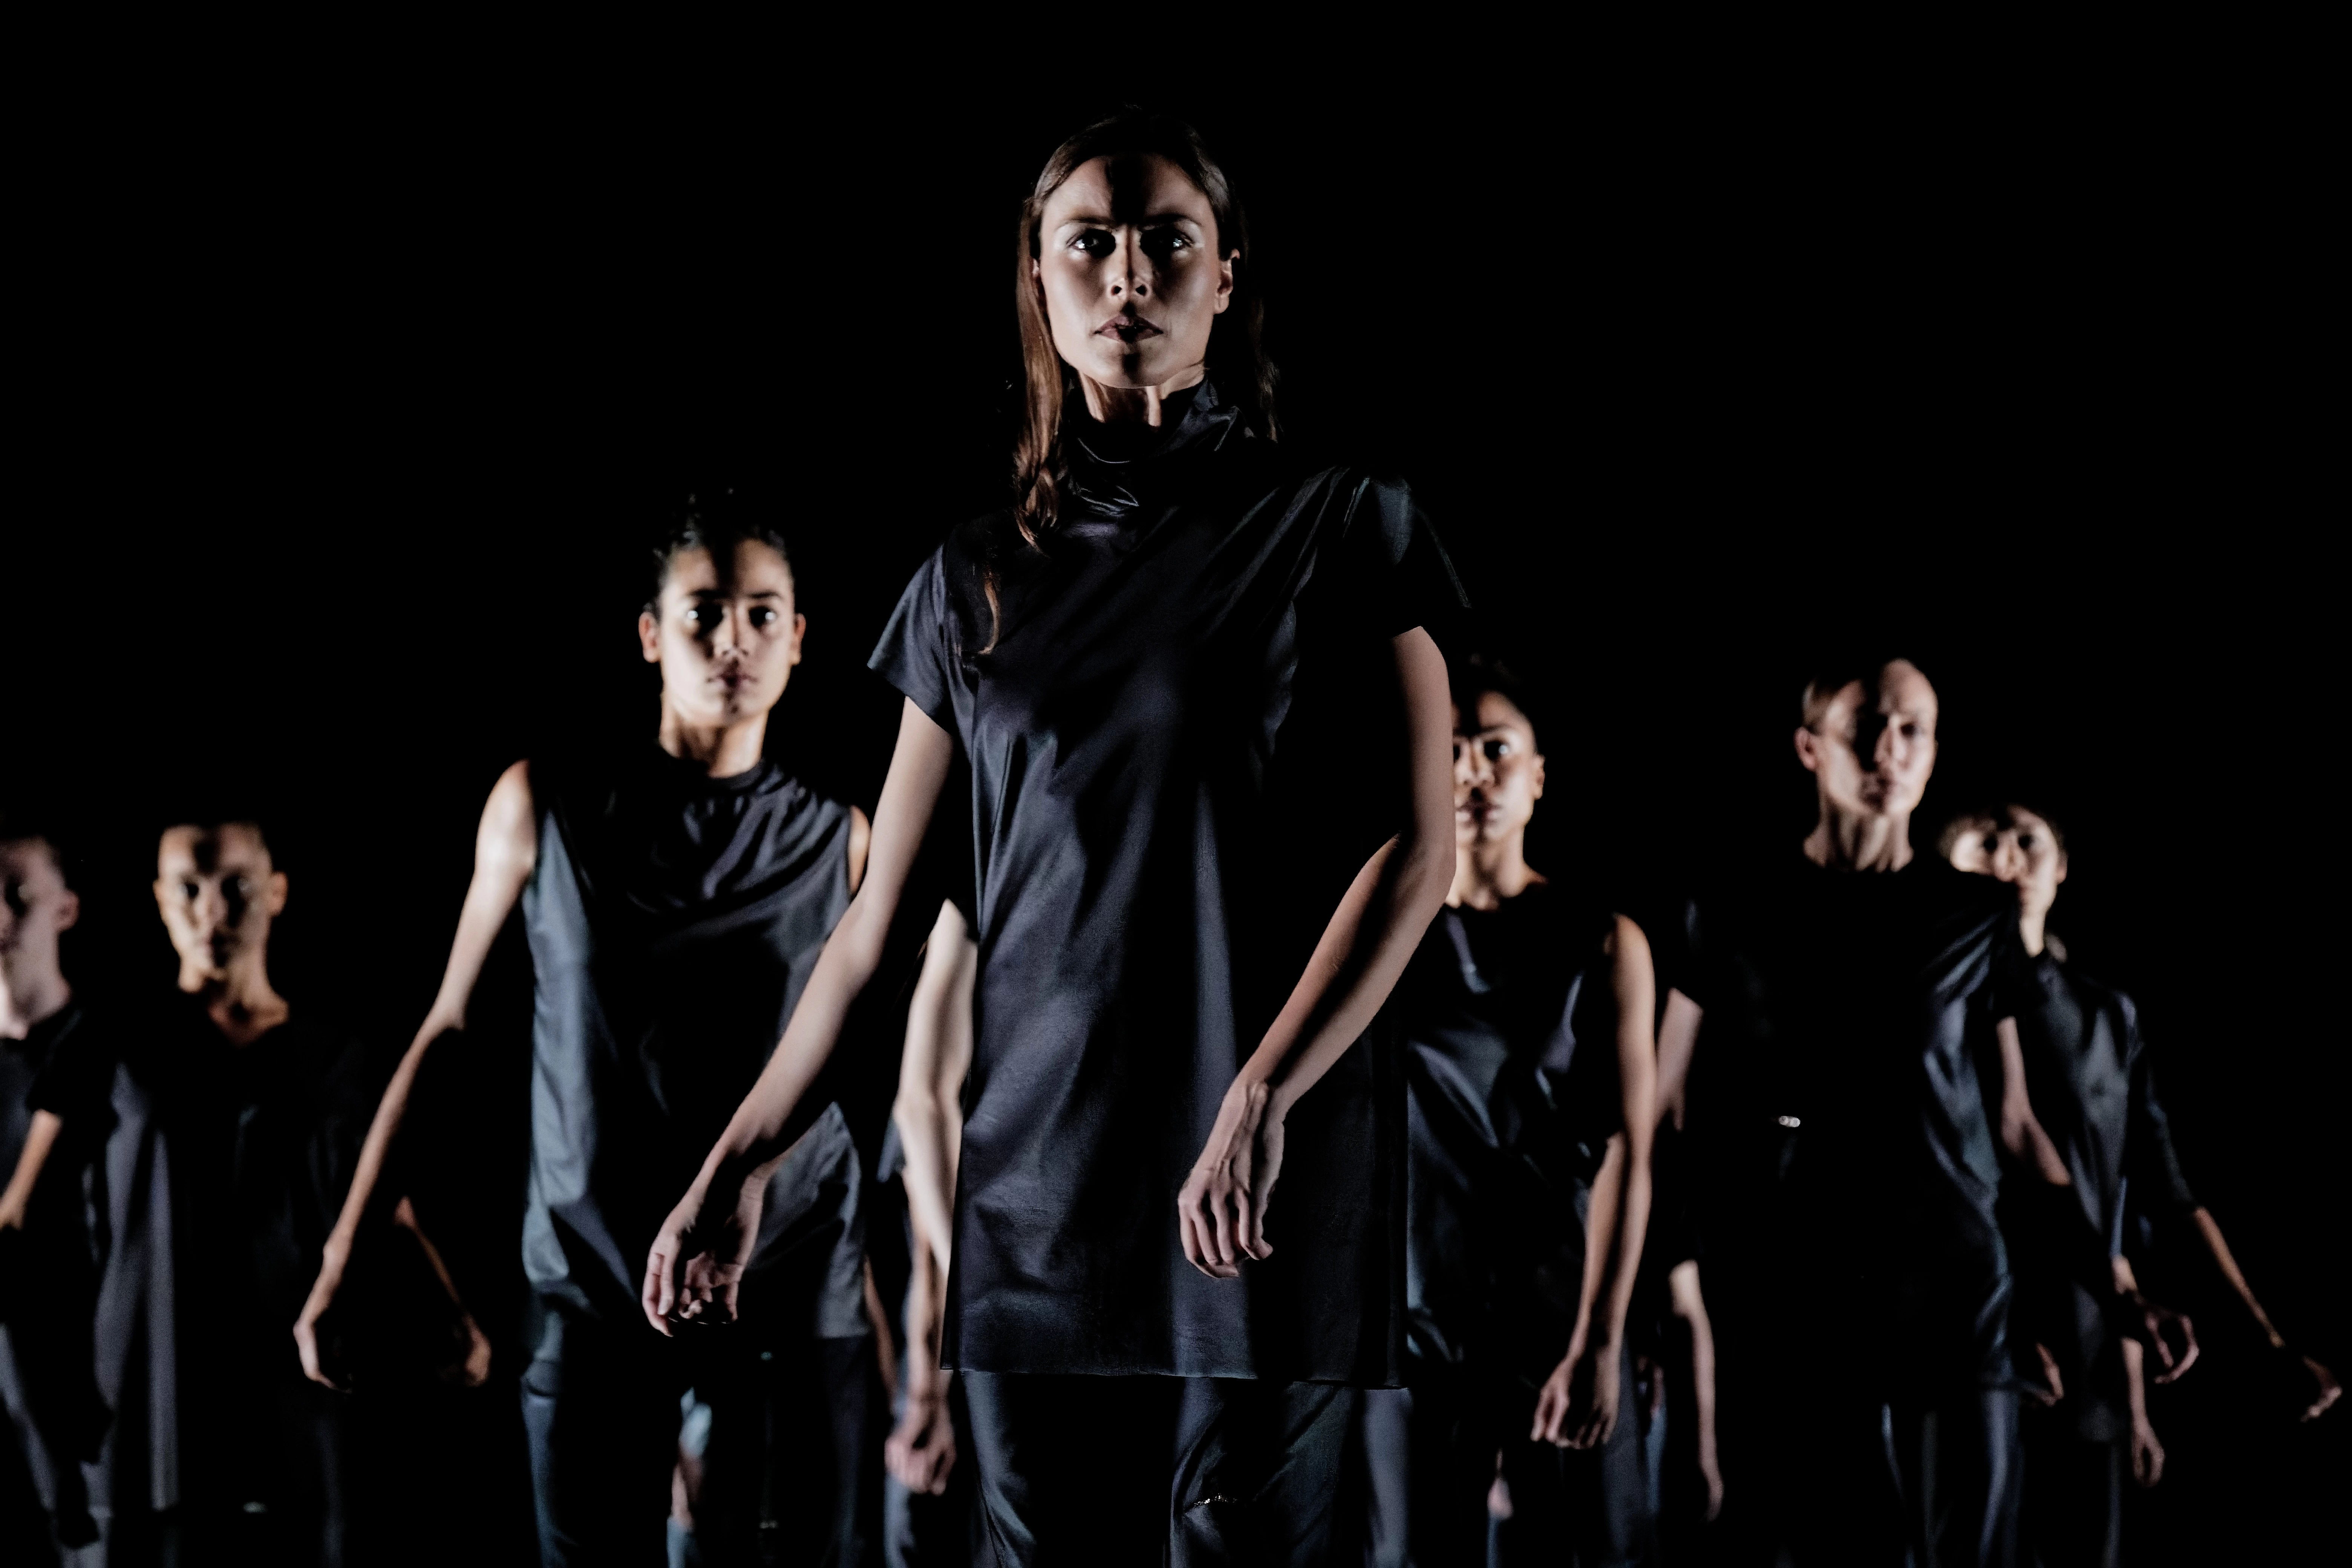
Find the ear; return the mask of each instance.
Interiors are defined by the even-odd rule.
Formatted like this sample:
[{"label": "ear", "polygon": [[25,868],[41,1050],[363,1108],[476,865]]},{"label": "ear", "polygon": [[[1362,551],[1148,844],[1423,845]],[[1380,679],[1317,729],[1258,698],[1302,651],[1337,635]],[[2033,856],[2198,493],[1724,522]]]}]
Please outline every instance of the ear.
[{"label": "ear", "polygon": [[1531,758],[1531,799],[1538,800],[1543,797],[1546,781],[1545,757],[1538,752]]},{"label": "ear", "polygon": [[660,658],[658,624],[651,609],[640,612],[637,624],[642,655],[646,663],[658,663]]},{"label": "ear", "polygon": [[1240,253],[1237,248],[1220,261],[1220,280],[1213,308],[1214,313],[1223,313],[1230,305],[1234,286],[1234,268]]},{"label": "ear", "polygon": [[793,617],[793,631],[788,658],[790,665],[797,666],[802,660],[802,646],[806,633],[806,616],[803,614],[796,612]]},{"label": "ear", "polygon": [[2053,884],[2063,884],[2066,879],[2068,872],[2068,860],[2063,850],[2057,862]]},{"label": "ear", "polygon": [[56,928],[60,931],[70,929],[77,924],[81,907],[79,894],[68,889],[62,891],[58,901],[58,911],[55,921]]},{"label": "ear", "polygon": [[1807,771],[1818,773],[1820,767],[1819,739],[1809,728],[1801,726],[1794,731],[1794,742],[1798,758]]},{"label": "ear", "polygon": [[169,905],[164,880],[160,875],[152,884],[152,889],[160,914],[168,918]]},{"label": "ear", "polygon": [[289,879],[283,871],[273,871],[268,882],[265,904],[266,910],[273,918],[281,913],[286,905],[289,889]]}]

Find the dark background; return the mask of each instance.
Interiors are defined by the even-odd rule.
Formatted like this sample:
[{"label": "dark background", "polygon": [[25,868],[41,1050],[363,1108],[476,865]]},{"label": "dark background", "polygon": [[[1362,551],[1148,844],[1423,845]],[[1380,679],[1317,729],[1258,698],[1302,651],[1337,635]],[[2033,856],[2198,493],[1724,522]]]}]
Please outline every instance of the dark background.
[{"label": "dark background", "polygon": [[[0,570],[8,651],[0,798],[64,816],[89,913],[68,963],[92,992],[167,986],[173,965],[146,890],[155,827],[197,807],[262,813],[294,884],[274,962],[283,990],[398,1048],[429,1003],[463,891],[479,804],[500,768],[559,735],[648,730],[655,687],[633,644],[648,523],[691,487],[746,483],[784,496],[811,633],[772,746],[819,787],[872,806],[898,700],[862,663],[903,583],[947,527],[1003,496],[1015,361],[1009,279],[1014,207],[1059,137],[1129,97],[1194,116],[1249,204],[1290,441],[1403,473],[1437,519],[1492,638],[1548,688],[1538,864],[1669,884],[1710,853],[1801,836],[1811,801],[1788,741],[1807,658],[1845,642],[1911,651],[1944,695],[1943,755],[1922,823],[1999,795],[2039,803],[2071,829],[2074,868],[2053,921],[2082,963],[2139,997],[2190,1173],[2288,1337],[2340,1368],[2352,1362],[2329,1237],[2343,1233],[2343,1033],[2325,1011],[2345,849],[2312,801],[2336,711],[2318,545],[2343,443],[2321,372],[2342,344],[2297,94],[2117,87],[1743,98],[1668,89],[1601,108],[1575,82],[1486,81],[1416,64],[1314,74],[1217,72],[1075,91],[833,81],[812,61],[767,87],[603,77],[244,92],[49,128],[26,190],[11,501]],[[2175,1470],[2143,1514],[2142,1543],[2253,1555],[2318,1522],[2315,1489],[2345,1473],[2347,1412],[2300,1430],[2254,1400],[2251,1342],[2190,1279],[2211,1360],[2156,1408]],[[510,976],[473,1060],[437,1068],[414,1144],[447,1159],[416,1179],[478,1298],[511,1298],[526,1062]],[[512,1385],[459,1408],[501,1455]]]}]

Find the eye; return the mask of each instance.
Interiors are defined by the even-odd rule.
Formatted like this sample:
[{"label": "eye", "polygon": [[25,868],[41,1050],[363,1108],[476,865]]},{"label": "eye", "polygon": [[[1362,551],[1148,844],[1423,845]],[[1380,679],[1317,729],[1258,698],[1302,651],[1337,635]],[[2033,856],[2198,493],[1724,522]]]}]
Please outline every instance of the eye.
[{"label": "eye", "polygon": [[1181,231],[1171,226],[1147,230],[1142,240],[1142,247],[1146,254],[1157,261],[1165,261],[1180,249],[1190,248],[1192,243]]},{"label": "eye", "polygon": [[717,618],[714,605],[697,605],[688,608],[685,614],[688,623],[698,628],[707,627],[714,624]]},{"label": "eye", "polygon": [[1482,742],[1482,749],[1486,759],[1490,761],[1498,761],[1512,752],[1509,742],[1502,739],[1490,739]]},{"label": "eye", "polygon": [[749,618],[751,625],[759,627],[765,627],[773,624],[779,619],[779,612],[769,606],[756,606],[750,612]]},{"label": "eye", "polygon": [[201,895],[201,888],[195,881],[190,880],[183,882],[183,893],[189,901],[195,901]]},{"label": "eye", "polygon": [[1092,259],[1100,259],[1111,254],[1115,247],[1114,238],[1107,230],[1090,229],[1082,232],[1068,242],[1067,248],[1080,252]]}]

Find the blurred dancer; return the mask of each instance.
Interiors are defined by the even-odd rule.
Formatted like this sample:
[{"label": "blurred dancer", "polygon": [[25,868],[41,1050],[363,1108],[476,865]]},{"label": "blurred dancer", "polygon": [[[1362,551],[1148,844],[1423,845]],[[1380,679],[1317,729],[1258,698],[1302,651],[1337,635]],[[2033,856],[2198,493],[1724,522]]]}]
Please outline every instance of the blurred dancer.
[{"label": "blurred dancer", "polygon": [[617,760],[550,758],[515,764],[501,776],[485,805],[470,885],[441,989],[378,1108],[351,1193],[295,1331],[306,1368],[321,1382],[335,1375],[331,1315],[426,1049],[462,1027],[489,945],[520,900],[535,973],[533,1122],[523,1262],[545,1310],[543,1339],[521,1385],[542,1554],[551,1565],[661,1561],[678,1459],[682,1396],[690,1387],[711,1413],[691,1514],[705,1561],[855,1562],[865,1548],[859,1479],[872,1342],[863,1311],[858,1158],[836,1106],[795,1124],[790,1154],[763,1174],[769,1205],[746,1292],[745,1328],[670,1344],[645,1332],[636,1317],[638,1263],[661,1218],[666,1184],[684,1183],[759,1070],[863,871],[867,824],[856,809],[818,798],[762,755],[769,718],[800,658],[805,625],[782,535],[764,513],[733,493],[688,503],[657,549],[654,592],[637,620],[642,656],[662,672],[655,743]]},{"label": "blurred dancer", "polygon": [[941,1367],[940,1341],[950,1263],[955,1176],[962,1134],[961,1093],[972,1054],[972,1000],[979,956],[967,919],[954,901],[944,901],[930,934],[909,1010],[885,1179],[895,1170],[904,1194],[909,1258],[903,1317],[905,1345],[897,1425],[886,1445],[886,1560],[890,1568],[932,1568],[973,1563],[987,1553],[977,1538],[968,1420],[952,1371]]},{"label": "blurred dancer", "polygon": [[0,820],[0,1388],[14,1441],[0,1446],[0,1553],[9,1561],[43,1562],[98,1539],[81,1464],[97,1459],[109,1415],[94,1383],[91,1332],[99,1244],[85,1206],[111,1117],[109,1098],[114,1058],[60,965],[60,936],[77,923],[81,908],[53,838],[25,821]]},{"label": "blurred dancer", "polygon": [[1649,1148],[1654,1112],[1653,981],[1647,940],[1636,922],[1553,882],[1526,862],[1526,831],[1544,788],[1546,763],[1520,688],[1502,668],[1475,662],[1454,669],[1455,873],[1445,904],[1399,984],[1397,1004],[1408,1047],[1408,1331],[1406,1387],[1368,1394],[1364,1428],[1372,1477],[1374,1562],[1474,1563],[1485,1556],[1497,1455],[1509,1510],[1495,1531],[1500,1563],[1627,1563],[1646,1553],[1647,1481],[1623,1330],[1649,1213]]},{"label": "blurred dancer", "polygon": [[[2198,1203],[2181,1172],[2131,999],[2073,967],[2046,922],[2068,868],[2063,834],[2052,818],[2015,805],[1957,817],[1942,836],[1942,853],[1959,870],[1992,876],[2015,887],[2023,949],[2031,961],[2032,985],[2021,988],[2017,1034],[2028,1105],[2012,1109],[2002,1133],[2016,1153],[2043,1134],[2052,1139],[2084,1220],[2109,1239],[2119,1280],[2132,1279],[2123,1248],[2126,1206],[2174,1220],[2192,1231],[2271,1347],[2307,1378],[2310,1397],[2301,1417],[2313,1420],[2336,1401],[2341,1389],[2329,1368],[2292,1352],[2254,1297],[2210,1212]],[[2025,1410],[2025,1539],[2036,1562],[2049,1565],[2119,1562],[2123,1477],[2151,1486],[2160,1477],[2164,1450],[2147,1417],[2142,1346],[2112,1332],[2096,1297],[2068,1278],[2036,1281],[2028,1276],[2021,1291],[2043,1298],[2020,1306],[2057,1373],[2054,1407]]]},{"label": "blurred dancer", "polygon": [[[1319,1560],[1335,1521],[1331,1489],[1360,1384],[1395,1375],[1394,1096],[1376,1091],[1386,1053],[1354,1051],[1442,900],[1452,868],[1444,665],[1423,623],[1460,597],[1437,544],[1403,487],[1349,470],[1310,471],[1275,445],[1244,227],[1228,183],[1189,128],[1135,110],[1081,132],[1051,157],[1021,218],[1015,292],[1029,380],[1015,507],[958,529],[910,583],[873,662],[908,699],[875,830],[876,870],[830,943],[770,1065],[646,1256],[645,1308],[658,1327],[726,1310],[761,1210],[759,1176],[875,970],[895,904],[959,745],[971,768],[979,972],[942,1354],[965,1389],[993,1548],[1003,1563]],[[1304,789],[1309,733],[1379,752],[1336,792],[1323,771]]]},{"label": "blurred dancer", "polygon": [[[2015,1030],[2006,993],[2021,963],[2013,900],[1911,850],[1908,824],[1936,762],[1937,694],[1916,666],[1897,658],[1823,669],[1805,689],[1795,753],[1814,778],[1819,816],[1801,851],[1702,892],[1686,923],[1689,953],[1672,972],[1699,1026],[1688,1089],[1690,1127],[1699,1157],[1709,1306],[1719,1345],[1726,1530],[1736,1555],[1827,1561],[2004,1562],[2014,1547],[2016,1407],[2006,1335],[2011,1275],[1995,1213],[2003,1158],[1986,1104],[2004,1092],[2000,1037]],[[2185,1322],[2114,1282],[2103,1237],[2079,1221],[2069,1236],[2069,1261],[2120,1330],[2149,1340],[2169,1371],[2194,1356]]]},{"label": "blurred dancer", "polygon": [[368,1102],[363,1049],[346,1029],[289,1004],[271,982],[268,945],[289,892],[261,825],[234,818],[180,824],[160,836],[154,897],[179,963],[176,998],[128,1030],[106,1163],[112,1247],[102,1281],[97,1323],[100,1380],[118,1411],[109,1451],[113,1512],[108,1544],[111,1564],[184,1561],[335,1564],[346,1560],[351,1521],[343,1409],[306,1380],[284,1332],[300,1304],[353,1165]]}]

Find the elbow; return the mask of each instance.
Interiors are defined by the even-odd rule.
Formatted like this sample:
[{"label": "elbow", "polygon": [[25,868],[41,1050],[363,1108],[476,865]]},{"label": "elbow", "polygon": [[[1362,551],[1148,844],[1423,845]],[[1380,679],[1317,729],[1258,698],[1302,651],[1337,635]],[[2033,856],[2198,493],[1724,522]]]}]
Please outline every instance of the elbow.
[{"label": "elbow", "polygon": [[1399,903],[1419,931],[1430,922],[1443,906],[1455,871],[1455,851],[1450,834],[1439,836],[1415,831],[1401,847],[1402,857],[1399,880]]}]

